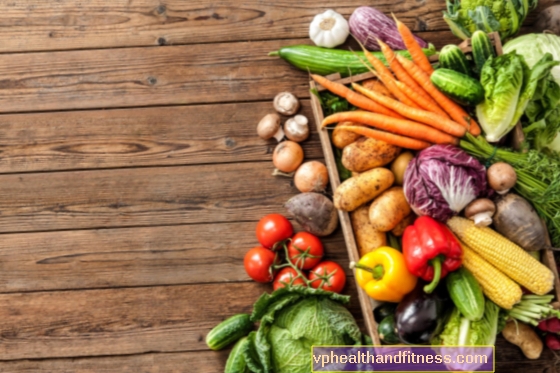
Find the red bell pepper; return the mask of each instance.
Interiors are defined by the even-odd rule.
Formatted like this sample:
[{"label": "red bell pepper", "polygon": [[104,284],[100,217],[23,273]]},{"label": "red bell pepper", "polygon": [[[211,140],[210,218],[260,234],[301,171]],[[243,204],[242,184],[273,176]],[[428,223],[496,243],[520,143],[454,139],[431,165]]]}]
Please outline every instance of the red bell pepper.
[{"label": "red bell pepper", "polygon": [[426,293],[431,293],[437,286],[440,279],[445,277],[448,273],[456,270],[461,266],[462,256],[462,249],[458,241],[448,228],[443,224],[427,216],[422,216],[417,219],[413,225],[407,227],[404,232],[402,240],[404,257],[407,268],[410,272],[426,281],[432,281],[423,288]]}]

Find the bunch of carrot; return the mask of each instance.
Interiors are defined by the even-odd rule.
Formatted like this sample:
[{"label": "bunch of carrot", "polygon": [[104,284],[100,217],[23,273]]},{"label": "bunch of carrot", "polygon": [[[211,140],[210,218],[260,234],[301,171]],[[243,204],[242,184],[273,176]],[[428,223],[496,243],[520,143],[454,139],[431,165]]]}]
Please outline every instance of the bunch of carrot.
[{"label": "bunch of carrot", "polygon": [[344,98],[353,105],[364,110],[336,113],[324,119],[322,126],[345,121],[363,124],[369,127],[346,125],[342,126],[343,129],[408,149],[421,150],[433,144],[457,144],[459,138],[463,137],[467,131],[474,135],[480,134],[480,127],[461,107],[438,90],[430,81],[430,76],[434,71],[428,59],[406,25],[396,20],[399,32],[412,58],[412,61],[395,54],[387,44],[377,40],[389,65],[390,69],[362,46],[366,57],[373,68],[363,62],[378,79],[379,84],[366,87],[352,83],[353,90],[341,84],[317,75],[311,75],[316,82],[335,94]]}]

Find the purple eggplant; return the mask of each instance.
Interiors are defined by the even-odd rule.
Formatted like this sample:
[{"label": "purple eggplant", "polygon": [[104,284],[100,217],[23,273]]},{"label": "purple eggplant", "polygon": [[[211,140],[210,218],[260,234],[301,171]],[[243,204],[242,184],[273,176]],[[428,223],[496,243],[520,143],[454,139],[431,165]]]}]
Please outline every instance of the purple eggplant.
[{"label": "purple eggplant", "polygon": [[[376,39],[379,39],[395,50],[407,49],[397,29],[396,23],[382,12],[372,7],[362,6],[354,10],[349,20],[349,25],[351,34],[370,51],[375,50],[380,50],[380,47]],[[415,38],[422,48],[426,48],[429,44],[415,35]]]}]

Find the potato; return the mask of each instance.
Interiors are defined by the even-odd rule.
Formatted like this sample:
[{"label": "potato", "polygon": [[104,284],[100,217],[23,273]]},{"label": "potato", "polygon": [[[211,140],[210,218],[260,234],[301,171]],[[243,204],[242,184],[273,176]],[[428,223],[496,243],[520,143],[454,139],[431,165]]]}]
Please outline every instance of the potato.
[{"label": "potato", "polygon": [[351,221],[356,241],[360,256],[361,257],[379,247],[387,245],[387,238],[385,233],[374,229],[369,221],[368,210],[369,212],[369,205],[363,205],[350,214]]},{"label": "potato", "polygon": [[387,143],[383,141],[362,137],[344,148],[341,161],[344,166],[350,171],[361,172],[365,171],[388,164],[391,162],[400,154],[401,148]]},{"label": "potato", "polygon": [[334,194],[334,204],[337,209],[347,211],[353,211],[362,205],[370,201],[382,193],[392,185],[394,181],[394,176],[392,172],[385,168],[376,168],[365,172],[355,177],[352,177],[344,181],[336,190]]},{"label": "potato", "polygon": [[391,231],[391,232],[394,236],[399,237],[403,235],[404,231],[408,226],[413,224],[416,218],[416,216],[413,212],[399,222]]},{"label": "potato", "polygon": [[509,321],[503,329],[502,334],[507,341],[519,347],[528,359],[538,359],[543,351],[543,343],[532,327],[520,322]]},{"label": "potato", "polygon": [[396,227],[401,221],[411,213],[411,209],[405,197],[403,188],[398,185],[387,190],[374,200],[369,209],[369,219],[374,229],[384,232],[390,231]]},{"label": "potato", "polygon": [[395,176],[395,185],[403,185],[404,181],[404,175],[406,168],[414,156],[410,151],[406,151],[398,156],[391,165],[391,169]]},{"label": "potato", "polygon": [[339,128],[343,125],[355,125],[364,126],[353,122],[340,122],[334,129],[332,135],[332,142],[335,147],[342,149],[348,145],[354,142],[362,136],[350,131]]}]

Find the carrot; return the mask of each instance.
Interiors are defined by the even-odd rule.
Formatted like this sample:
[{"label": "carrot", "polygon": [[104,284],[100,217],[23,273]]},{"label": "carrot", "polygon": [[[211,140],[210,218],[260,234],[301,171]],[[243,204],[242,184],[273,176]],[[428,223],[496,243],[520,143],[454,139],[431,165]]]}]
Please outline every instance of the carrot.
[{"label": "carrot", "polygon": [[377,72],[377,75],[391,93],[400,100],[400,101],[409,106],[419,108],[416,104],[397,88],[396,84],[394,83],[395,79],[391,72],[384,64],[384,63],[371,53],[368,51],[360,44],[368,61],[374,67],[375,71],[372,70],[370,66],[363,61],[362,62],[369,70],[373,72]]},{"label": "carrot", "polygon": [[465,111],[465,110],[442,93],[432,84],[428,75],[415,64],[411,61],[400,57],[402,56],[397,56],[397,58],[401,64],[420,85],[424,87],[431,97],[438,102],[438,103],[449,115],[453,120],[469,129],[470,133],[475,136],[479,135],[481,131],[478,125]]},{"label": "carrot", "polygon": [[466,132],[466,128],[457,123],[456,123],[437,114],[427,111],[406,106],[402,103],[365,88],[353,82],[352,87],[358,92],[378,103],[393,110],[407,118],[417,121],[456,137],[463,137]]},{"label": "carrot", "polygon": [[389,64],[390,68],[397,78],[399,80],[407,85],[411,88],[420,92],[423,90],[420,85],[418,85],[414,79],[409,75],[396,58],[394,51],[385,43],[377,38],[377,41],[381,48],[382,53]]},{"label": "carrot", "polygon": [[378,114],[361,111],[338,112],[329,116],[323,120],[322,126],[345,121],[349,121],[364,124],[382,130],[420,140],[426,141],[431,143],[446,144],[458,144],[457,138],[433,128],[423,124],[407,120],[397,119]]},{"label": "carrot", "polygon": [[403,41],[411,56],[413,61],[425,72],[430,76],[434,71],[434,70],[431,64],[419,45],[410,29],[405,25],[393,16],[397,25],[397,28],[401,36]]},{"label": "carrot", "polygon": [[[397,87],[407,95],[410,99],[414,101],[423,109],[427,111],[435,113],[445,118],[450,119],[449,115],[426,93],[419,93],[400,81],[396,81]],[[429,98],[430,100],[426,99]]]},{"label": "carrot", "polygon": [[383,114],[395,118],[403,118],[402,116],[387,108],[360,94],[353,91],[342,84],[331,81],[328,79],[319,75],[311,74],[311,77],[319,84],[333,93],[345,99],[350,103],[362,109]]},{"label": "carrot", "polygon": [[377,79],[370,79],[362,81],[362,85],[366,88],[377,92],[391,98],[395,98],[394,97],[391,93],[381,81]]},{"label": "carrot", "polygon": [[365,127],[353,126],[341,126],[341,129],[347,130],[367,137],[386,142],[387,143],[404,148],[415,150],[422,150],[430,146],[431,144],[427,142],[410,138],[408,137],[393,134],[388,132],[380,131]]}]

